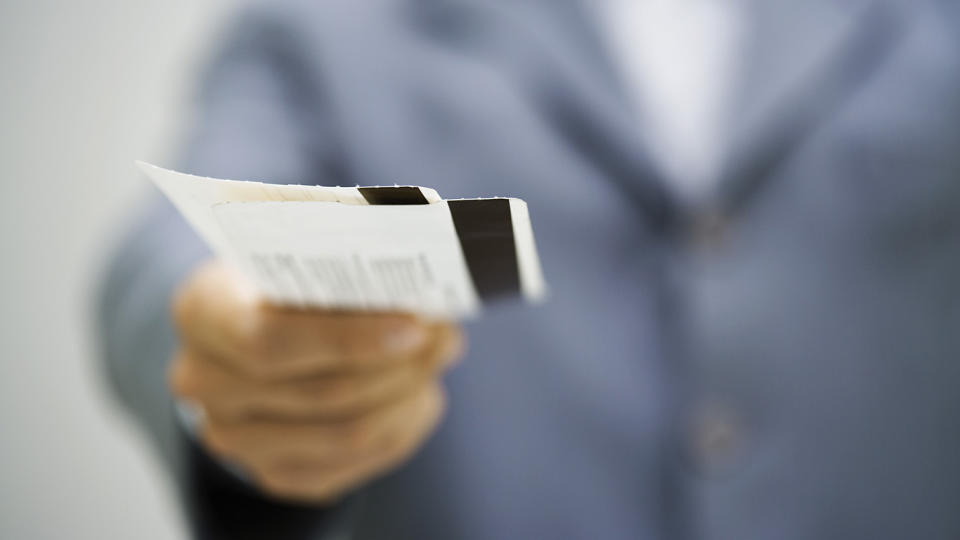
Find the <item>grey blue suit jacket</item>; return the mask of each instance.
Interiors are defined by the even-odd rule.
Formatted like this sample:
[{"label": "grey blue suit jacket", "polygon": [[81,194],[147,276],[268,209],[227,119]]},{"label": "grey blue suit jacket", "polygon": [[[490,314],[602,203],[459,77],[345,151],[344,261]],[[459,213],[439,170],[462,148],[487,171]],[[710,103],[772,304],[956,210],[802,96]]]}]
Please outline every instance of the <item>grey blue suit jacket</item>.
[{"label": "grey blue suit jacket", "polygon": [[695,201],[681,199],[646,155],[644,116],[627,102],[587,1],[389,0],[326,2],[279,0],[252,5],[237,16],[205,76],[180,168],[202,175],[291,183],[428,185],[447,197],[509,195],[528,200],[552,298],[542,307],[500,303],[467,328],[472,346],[464,363],[447,377],[451,410],[439,431],[409,464],[363,488],[341,506],[323,510],[281,504],[230,478],[176,430],[162,372],[175,343],[166,312],[171,289],[207,251],[170,207],[158,199],[121,247],[103,287],[102,322],[106,363],[116,387],[175,471],[198,537],[328,538],[345,532],[359,539],[490,539],[523,538],[769,540],[960,539],[960,10],[950,1],[885,2],[870,0],[791,2],[749,0],[748,44],[724,141],[726,163],[710,193]]}]

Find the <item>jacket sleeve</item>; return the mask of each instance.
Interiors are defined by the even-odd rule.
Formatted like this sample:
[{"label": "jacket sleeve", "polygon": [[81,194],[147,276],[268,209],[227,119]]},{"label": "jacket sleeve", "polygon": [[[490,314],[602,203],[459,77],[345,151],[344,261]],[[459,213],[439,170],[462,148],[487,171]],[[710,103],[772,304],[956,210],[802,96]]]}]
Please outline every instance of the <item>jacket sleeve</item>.
[{"label": "jacket sleeve", "polygon": [[[267,499],[249,485],[228,473],[186,434],[175,417],[173,403],[166,386],[166,365],[177,344],[169,315],[169,301],[176,286],[196,264],[210,254],[170,204],[155,193],[135,219],[110,260],[100,288],[98,318],[105,372],[115,395],[149,435],[151,442],[177,479],[195,535],[202,538],[340,538],[349,525],[354,501],[327,510],[283,504]],[[338,183],[337,151],[328,119],[324,117],[320,82],[299,32],[296,16],[275,4],[266,8],[266,4],[241,11],[229,26],[218,53],[205,71],[178,168],[189,173],[227,178],[254,179],[285,183],[307,183],[321,179]]]}]

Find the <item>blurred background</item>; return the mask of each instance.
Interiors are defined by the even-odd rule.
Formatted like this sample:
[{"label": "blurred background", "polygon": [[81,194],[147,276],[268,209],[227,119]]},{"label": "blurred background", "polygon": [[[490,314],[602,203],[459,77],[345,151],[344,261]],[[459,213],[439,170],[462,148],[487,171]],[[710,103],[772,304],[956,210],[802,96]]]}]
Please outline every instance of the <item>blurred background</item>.
[{"label": "blurred background", "polygon": [[0,345],[0,539],[184,538],[169,482],[133,426],[112,403],[100,380],[91,329],[92,286],[118,222],[150,189],[133,165],[133,159],[169,162],[189,97],[191,76],[230,2],[225,0],[167,0],[160,2],[20,0],[0,0],[0,240],[2,289]]}]

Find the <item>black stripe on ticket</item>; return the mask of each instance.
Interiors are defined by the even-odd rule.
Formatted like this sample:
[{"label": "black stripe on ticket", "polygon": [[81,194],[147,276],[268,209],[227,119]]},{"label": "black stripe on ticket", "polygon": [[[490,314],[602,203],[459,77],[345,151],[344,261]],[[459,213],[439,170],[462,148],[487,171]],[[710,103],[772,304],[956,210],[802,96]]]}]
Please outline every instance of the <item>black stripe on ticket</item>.
[{"label": "black stripe on ticket", "polygon": [[448,203],[452,218],[473,283],[480,298],[485,301],[496,297],[519,294],[521,290],[518,264],[509,199],[493,199],[451,200]]},{"label": "black stripe on ticket", "polygon": [[428,201],[419,187],[409,186],[397,186],[393,187],[358,187],[360,193],[370,205],[411,205],[428,204]]}]

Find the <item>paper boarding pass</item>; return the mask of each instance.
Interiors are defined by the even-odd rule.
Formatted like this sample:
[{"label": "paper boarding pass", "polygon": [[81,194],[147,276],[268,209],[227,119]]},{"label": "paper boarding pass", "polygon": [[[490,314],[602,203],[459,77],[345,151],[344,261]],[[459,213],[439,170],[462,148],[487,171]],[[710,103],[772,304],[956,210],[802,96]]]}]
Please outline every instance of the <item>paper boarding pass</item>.
[{"label": "paper boarding pass", "polygon": [[137,161],[141,170],[158,186],[217,255],[240,268],[269,300],[279,304],[306,307],[410,311],[436,317],[461,318],[477,315],[483,303],[499,297],[520,296],[531,301],[540,301],[547,294],[525,201],[508,198],[443,200],[434,189],[412,186],[342,187],[287,185],[197,177]]}]

